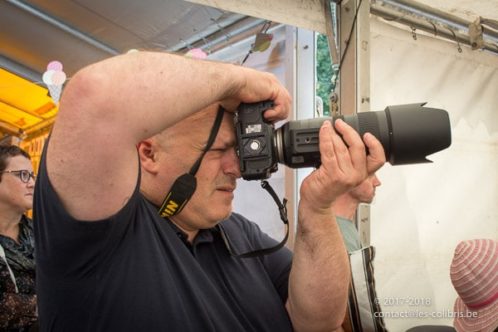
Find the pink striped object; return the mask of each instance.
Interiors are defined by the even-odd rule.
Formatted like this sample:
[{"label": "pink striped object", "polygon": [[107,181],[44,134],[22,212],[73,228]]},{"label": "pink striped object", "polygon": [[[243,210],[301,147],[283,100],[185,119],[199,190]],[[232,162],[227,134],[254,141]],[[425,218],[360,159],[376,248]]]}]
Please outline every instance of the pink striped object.
[{"label": "pink striped object", "polygon": [[474,332],[474,331],[489,332],[494,331],[498,326],[498,241],[489,239],[476,239],[459,242],[455,250],[454,255],[450,269],[450,274],[452,283],[459,296],[455,301],[454,310],[454,326],[457,331]]}]

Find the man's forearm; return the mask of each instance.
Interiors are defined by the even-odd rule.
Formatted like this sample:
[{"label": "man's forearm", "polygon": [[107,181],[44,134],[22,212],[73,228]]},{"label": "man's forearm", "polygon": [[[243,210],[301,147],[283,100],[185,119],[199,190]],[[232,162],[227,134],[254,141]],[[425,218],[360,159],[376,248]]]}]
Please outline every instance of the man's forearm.
[{"label": "man's forearm", "polygon": [[330,331],[337,328],[341,325],[346,308],[349,279],[350,275],[347,254],[338,228],[332,212],[326,213],[300,210],[294,252],[293,264],[290,276],[289,289],[289,296],[287,307],[296,331],[304,330],[309,331]]},{"label": "man's forearm", "polygon": [[88,66],[73,77],[66,88],[61,103],[67,107],[67,101],[71,99],[77,105],[87,106],[82,115],[94,116],[101,123],[108,123],[105,128],[126,128],[122,134],[134,135],[133,140],[137,141],[153,135],[193,113],[215,102],[228,97],[245,84],[245,79],[233,65],[214,62],[194,60],[171,54],[147,52],[139,52],[115,57]]}]

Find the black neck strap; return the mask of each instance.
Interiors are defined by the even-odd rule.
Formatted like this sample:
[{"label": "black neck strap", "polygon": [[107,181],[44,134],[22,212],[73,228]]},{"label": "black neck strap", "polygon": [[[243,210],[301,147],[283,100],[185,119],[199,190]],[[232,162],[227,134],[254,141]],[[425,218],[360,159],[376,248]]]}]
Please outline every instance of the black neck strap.
[{"label": "black neck strap", "polygon": [[213,144],[217,135],[223,119],[224,109],[220,106],[217,113],[207,144],[201,155],[194,164],[188,173],[182,175],[176,179],[158,211],[161,216],[167,218],[175,215],[181,212],[181,211],[193,195],[196,189],[196,180],[195,176],[205,155],[209,150]]},{"label": "black neck strap", "polygon": [[209,150],[214,143],[215,140],[222,122],[224,114],[224,108],[220,106],[219,108],[209,136],[207,144],[201,155],[197,160],[190,170],[189,174],[195,176],[205,155]]},{"label": "black neck strap", "polygon": [[231,256],[239,258],[247,258],[260,256],[269,254],[274,252],[280,249],[284,246],[287,241],[289,234],[289,227],[287,213],[287,209],[286,205],[287,201],[285,197],[281,203],[277,195],[273,189],[267,181],[262,181],[261,185],[272,197],[276,203],[279,209],[280,217],[284,224],[286,228],[286,233],[284,239],[279,243],[273,247],[260,249],[240,254],[234,252],[227,232],[224,230],[222,225],[219,225],[220,233]]}]

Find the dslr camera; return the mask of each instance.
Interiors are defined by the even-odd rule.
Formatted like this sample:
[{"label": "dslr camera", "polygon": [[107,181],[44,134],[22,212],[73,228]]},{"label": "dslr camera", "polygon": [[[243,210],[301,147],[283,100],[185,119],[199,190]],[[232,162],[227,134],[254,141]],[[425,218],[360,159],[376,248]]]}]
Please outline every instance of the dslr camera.
[{"label": "dslr camera", "polygon": [[274,105],[271,101],[240,105],[235,120],[238,152],[242,177],[246,180],[259,180],[269,178],[273,172],[277,171],[279,162],[291,168],[317,167],[321,164],[319,148],[319,129],[324,121],[334,121],[341,118],[352,127],[362,136],[367,132],[373,134],[381,143],[384,149],[387,161],[393,165],[411,164],[429,162],[426,156],[449,147],[451,143],[451,130],[448,112],[444,110],[424,107],[425,103],[388,106],[384,111],[366,112],[353,115],[334,117],[325,117],[292,121],[286,123],[277,129],[263,118],[263,113]]}]

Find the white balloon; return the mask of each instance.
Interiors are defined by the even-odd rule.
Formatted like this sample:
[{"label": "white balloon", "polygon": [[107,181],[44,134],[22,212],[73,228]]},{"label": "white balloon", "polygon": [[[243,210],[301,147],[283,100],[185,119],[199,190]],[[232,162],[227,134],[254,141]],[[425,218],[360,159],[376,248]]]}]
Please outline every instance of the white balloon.
[{"label": "white balloon", "polygon": [[66,78],[66,74],[62,71],[56,71],[52,76],[52,78],[51,79],[53,84],[57,85],[61,85],[65,82]]},{"label": "white balloon", "polygon": [[52,79],[53,76],[55,72],[54,70],[48,70],[43,74],[42,79],[45,84],[49,85],[53,84]]}]

